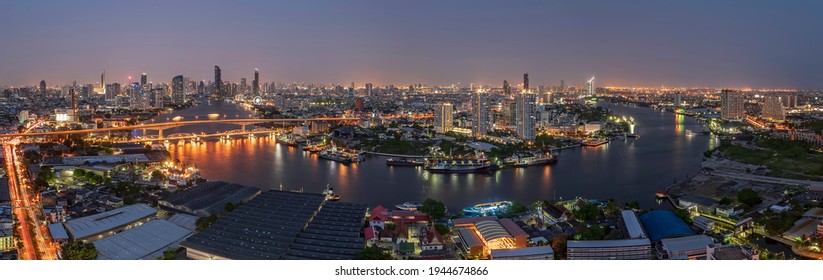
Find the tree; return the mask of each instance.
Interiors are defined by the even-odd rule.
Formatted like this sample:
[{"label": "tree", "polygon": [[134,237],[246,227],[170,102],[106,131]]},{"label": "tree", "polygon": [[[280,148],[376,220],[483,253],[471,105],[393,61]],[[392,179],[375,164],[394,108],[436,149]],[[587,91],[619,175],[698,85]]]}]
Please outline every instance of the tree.
[{"label": "tree", "polygon": [[614,199],[608,199],[606,205],[606,211],[605,211],[607,216],[614,216],[619,215],[621,210],[619,206],[619,203]]},{"label": "tree", "polygon": [[85,243],[78,241],[72,241],[63,246],[62,249],[64,259],[71,260],[92,260],[96,259],[98,252],[96,248],[93,244],[89,243]]},{"label": "tree", "polygon": [[638,201],[632,201],[627,204],[628,207],[632,209],[638,210],[640,209],[640,205]]},{"label": "tree", "polygon": [[573,211],[574,215],[580,220],[585,221],[591,221],[600,218],[602,214],[598,206],[594,204],[587,204],[577,210]]},{"label": "tree", "polygon": [[214,223],[217,221],[218,217],[216,214],[213,214],[207,217],[203,217],[199,218],[196,222],[196,231],[202,231],[209,227]]},{"label": "tree", "polygon": [[421,212],[429,215],[432,220],[439,220],[446,216],[446,207],[442,202],[429,198],[424,201],[422,207],[418,210]]},{"label": "tree", "polygon": [[449,227],[443,224],[435,224],[434,226],[438,233],[445,236],[446,235],[450,234],[450,230]]},{"label": "tree", "polygon": [[151,179],[154,181],[162,181],[166,179],[166,177],[160,170],[156,170],[151,173]]},{"label": "tree", "polygon": [[85,174],[86,174],[85,170],[81,169],[74,169],[73,174],[74,177],[80,179],[84,178]]},{"label": "tree", "polygon": [[688,224],[693,224],[693,221],[689,212],[687,211],[689,210],[681,209],[676,209],[674,212],[674,214]]},{"label": "tree", "polygon": [[744,188],[744,189],[737,193],[737,200],[741,203],[745,204],[751,207],[759,204],[762,203],[762,199],[757,192],[753,190],[750,188]]},{"label": "tree", "polygon": [[178,254],[177,250],[174,248],[169,248],[164,251],[162,256],[157,258],[159,260],[173,260],[177,258]]},{"label": "tree", "polygon": [[728,205],[732,204],[732,200],[728,197],[723,197],[719,202],[720,205]]},{"label": "tree", "polygon": [[377,248],[373,246],[368,246],[362,250],[357,256],[357,260],[393,260],[392,255]]},{"label": "tree", "polygon": [[235,205],[230,202],[227,202],[224,208],[224,211],[227,212],[231,212],[236,208]]}]

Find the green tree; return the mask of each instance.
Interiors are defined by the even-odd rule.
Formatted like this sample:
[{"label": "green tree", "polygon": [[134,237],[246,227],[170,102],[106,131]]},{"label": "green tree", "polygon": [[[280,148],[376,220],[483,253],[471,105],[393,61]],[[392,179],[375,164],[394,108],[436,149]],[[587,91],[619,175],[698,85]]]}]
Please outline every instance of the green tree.
[{"label": "green tree", "polygon": [[720,205],[728,205],[732,204],[732,200],[728,197],[723,197],[719,202]]},{"label": "green tree", "polygon": [[687,211],[689,210],[681,209],[676,209],[674,212],[674,214],[688,224],[693,224],[693,221],[689,212]]},{"label": "green tree", "polygon": [[177,249],[175,248],[169,248],[164,251],[162,256],[157,258],[159,260],[173,260],[177,258],[178,254]]},{"label": "green tree", "polygon": [[156,170],[151,173],[151,179],[154,181],[162,181],[166,179],[166,177],[160,170]]},{"label": "green tree", "polygon": [[744,189],[737,193],[737,200],[741,203],[745,204],[749,206],[754,206],[759,204],[762,203],[762,199],[757,192],[753,190],[750,188],[744,188]]},{"label": "green tree", "polygon": [[73,241],[68,243],[62,247],[63,258],[69,260],[92,260],[96,259],[98,252],[96,248],[93,244],[89,243],[85,243],[78,241]]},{"label": "green tree", "polygon": [[440,234],[445,236],[446,235],[450,234],[450,230],[448,226],[443,224],[435,224],[434,226],[435,228]]},{"label": "green tree", "polygon": [[79,169],[74,169],[73,174],[73,175],[75,178],[80,179],[84,178],[86,171],[78,168]]},{"label": "green tree", "polygon": [[627,204],[628,207],[632,209],[638,210],[640,209],[640,205],[638,201],[632,201]]},{"label": "green tree", "polygon": [[234,204],[230,202],[227,202],[224,208],[224,211],[227,212],[231,212],[236,208]]},{"label": "green tree", "polygon": [[439,220],[445,217],[447,213],[446,212],[446,207],[442,202],[429,198],[423,202],[423,206],[419,210],[420,212],[428,214],[433,220]]},{"label": "green tree", "polygon": [[593,204],[587,204],[577,210],[572,211],[578,220],[585,221],[592,221],[598,219],[602,216],[602,213],[597,205]]},{"label": "green tree", "polygon": [[202,231],[209,227],[217,221],[218,217],[216,214],[213,214],[207,217],[203,217],[199,218],[196,222],[196,231]]},{"label": "green tree", "polygon": [[606,203],[606,207],[605,214],[608,216],[614,216],[619,215],[621,210],[618,202],[614,199],[608,199]]},{"label": "green tree", "polygon": [[362,250],[357,256],[357,260],[394,260],[391,254],[383,251],[373,246],[368,246]]}]

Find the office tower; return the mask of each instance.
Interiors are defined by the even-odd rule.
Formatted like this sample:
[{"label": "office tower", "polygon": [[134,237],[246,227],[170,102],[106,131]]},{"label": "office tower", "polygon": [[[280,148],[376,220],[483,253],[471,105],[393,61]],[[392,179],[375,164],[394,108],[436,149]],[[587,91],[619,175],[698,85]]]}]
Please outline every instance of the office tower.
[{"label": "office tower", "polygon": [[214,98],[222,98],[221,94],[222,92],[222,87],[223,85],[221,75],[221,69],[216,64],[214,67],[214,87],[213,92]]},{"label": "office tower", "polygon": [[507,98],[508,97],[511,95],[511,88],[509,82],[506,80],[504,80],[503,83],[503,88],[504,94]]},{"label": "office tower", "polygon": [[74,89],[75,88],[70,88],[69,90],[71,98],[71,105],[72,111],[74,114],[74,116],[77,116],[77,112],[78,108],[77,101],[76,93]]},{"label": "office tower", "polygon": [[148,83],[147,78],[147,72],[146,74],[145,72],[141,74],[141,78],[140,83],[141,88],[144,87]]},{"label": "office tower", "polygon": [[744,105],[744,97],[742,93],[724,89],[721,92],[721,119],[728,120],[735,120],[744,118],[745,114]]},{"label": "office tower", "polygon": [[562,80],[560,82],[560,90],[558,91],[563,92],[565,91],[565,82],[566,81]]},{"label": "office tower", "polygon": [[245,93],[246,92],[248,87],[247,80],[246,78],[241,78],[240,87],[240,91]]},{"label": "office tower", "polygon": [[682,104],[682,99],[681,94],[682,93],[678,92],[674,94],[673,101],[673,106],[676,107],[676,108],[681,106]]},{"label": "office tower", "polygon": [[104,70],[101,75],[101,92],[104,96],[108,97],[107,92],[107,86],[105,82],[105,70]]},{"label": "office tower", "polygon": [[517,135],[524,140],[534,140],[536,135],[535,129],[536,121],[536,95],[529,92],[522,92],[517,98],[516,113]]},{"label": "office tower", "polygon": [[133,82],[130,86],[128,90],[128,95],[130,107],[134,109],[144,109],[143,95],[143,91],[139,82]]},{"label": "office tower", "polygon": [[593,85],[595,78],[594,76],[588,80],[588,95],[591,96],[595,96],[594,89],[594,85]]},{"label": "office tower", "polygon": [[365,92],[367,96],[371,96],[372,95],[373,85],[372,83],[367,83],[365,86]]},{"label": "office tower", "polygon": [[155,108],[160,108],[164,107],[164,97],[166,96],[166,92],[165,88],[153,88],[150,92],[148,101],[150,107]]},{"label": "office tower", "polygon": [[473,119],[473,127],[472,131],[474,136],[482,136],[486,134],[489,130],[489,120],[487,98],[485,93],[479,92],[474,92],[472,101]]},{"label": "office tower", "polygon": [[197,87],[197,90],[198,94],[201,94],[205,93],[205,82],[201,80]]},{"label": "office tower", "polygon": [[524,91],[528,91],[529,89],[529,78],[528,73],[524,73],[523,80],[523,87]]},{"label": "office tower", "polygon": [[785,119],[786,113],[782,99],[780,96],[773,95],[765,96],[765,101],[762,110],[761,116],[766,119],[773,121],[784,121]]},{"label": "office tower", "polygon": [[259,81],[259,71],[256,67],[255,69],[254,74],[254,80],[253,78],[252,85],[253,89],[252,91],[254,96],[257,96],[259,93],[260,86]]},{"label": "office tower", "polygon": [[46,92],[46,82],[43,80],[41,80],[40,85],[39,91],[41,94],[45,94]]},{"label": "office tower", "polygon": [[434,124],[436,132],[441,133],[445,133],[451,131],[453,127],[453,105],[449,103],[441,103],[436,105],[435,104],[434,115]]},{"label": "office tower", "polygon": [[186,100],[185,99],[184,78],[181,74],[173,78],[172,83],[172,103],[178,105],[184,104]]},{"label": "office tower", "polygon": [[511,98],[507,98],[503,100],[501,108],[501,117],[498,123],[505,126],[514,125],[517,123],[517,116],[516,111],[517,103],[515,99]]}]

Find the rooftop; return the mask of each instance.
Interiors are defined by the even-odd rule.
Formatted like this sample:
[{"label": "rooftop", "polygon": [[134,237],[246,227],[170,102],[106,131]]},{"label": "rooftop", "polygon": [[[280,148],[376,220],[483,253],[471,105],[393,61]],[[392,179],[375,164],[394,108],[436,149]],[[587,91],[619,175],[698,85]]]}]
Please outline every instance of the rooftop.
[{"label": "rooftop", "polygon": [[338,202],[327,202],[304,230],[300,233],[282,259],[352,259],[364,248],[363,239],[360,234],[367,209],[367,204],[361,204]]},{"label": "rooftop", "polygon": [[715,242],[709,237],[705,235],[693,235],[691,236],[687,236],[674,238],[670,238],[662,239],[661,242],[662,246],[669,252],[683,252],[697,250],[705,250],[707,246]]},{"label": "rooftop", "polygon": [[618,240],[595,240],[567,241],[567,248],[610,248],[621,247],[644,246],[651,246],[651,243],[649,239],[622,239]]},{"label": "rooftop", "polygon": [[248,200],[260,193],[260,189],[256,187],[237,184],[220,181],[211,181],[209,182],[201,183],[195,186],[176,193],[171,194],[162,199],[159,204],[164,207],[198,216],[203,217],[222,212],[228,203],[237,204]]},{"label": "rooftop", "polygon": [[640,219],[648,234],[652,242],[656,242],[664,238],[695,235],[694,233],[684,221],[675,215],[672,211],[664,210],[654,210],[640,216]]},{"label": "rooftop", "polygon": [[549,254],[553,255],[554,253],[550,246],[540,246],[536,247],[531,247],[511,249],[499,249],[491,251],[491,259],[500,258],[515,257],[536,255]]},{"label": "rooftop", "polygon": [[176,247],[182,240],[190,235],[192,231],[176,225],[166,220],[159,219],[148,222],[132,229],[99,240],[92,242],[98,251],[97,259],[110,260],[125,260],[154,259],[163,255],[163,251],[170,248]]},{"label": "rooftop", "polygon": [[67,221],[65,225],[71,235],[76,239],[80,239],[104,232],[126,225],[135,221],[155,215],[157,210],[145,204],[133,204],[110,211]]},{"label": "rooftop", "polygon": [[628,238],[647,238],[643,228],[640,223],[638,218],[634,211],[630,210],[624,210],[620,212],[628,233]]},{"label": "rooftop", "polygon": [[68,234],[63,226],[63,224],[58,223],[56,224],[49,224],[48,226],[49,232],[51,237],[56,240],[65,239],[69,239],[69,238]]}]

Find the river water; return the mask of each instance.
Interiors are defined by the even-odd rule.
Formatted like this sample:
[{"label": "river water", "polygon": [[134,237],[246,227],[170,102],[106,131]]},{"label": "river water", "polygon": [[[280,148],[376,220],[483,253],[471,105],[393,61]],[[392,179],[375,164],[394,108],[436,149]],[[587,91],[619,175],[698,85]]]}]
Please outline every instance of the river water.
[{"label": "river water", "polygon": [[[669,208],[655,201],[653,193],[663,190],[673,182],[697,171],[705,150],[717,142],[709,136],[686,136],[686,130],[701,131],[701,125],[691,118],[651,109],[606,103],[598,104],[612,109],[616,115],[632,116],[636,122],[635,131],[641,138],[614,141],[603,146],[567,149],[559,152],[557,163],[549,166],[499,170],[491,174],[431,174],[419,168],[386,166],[384,157],[370,156],[362,163],[345,165],[322,159],[301,150],[277,144],[269,137],[246,138],[223,141],[213,140],[195,144],[186,142],[171,143],[168,148],[174,158],[197,164],[205,178],[258,186],[264,189],[302,189],[307,192],[322,192],[328,183],[346,201],[367,203],[373,206],[380,204],[388,207],[405,201],[422,200],[429,197],[445,202],[450,209],[458,209],[482,202],[509,200],[527,203],[545,199],[567,199],[578,197],[602,199],[613,198],[623,202],[638,201],[643,208]],[[220,102],[204,102],[203,104],[155,118],[158,123],[180,115],[185,120],[204,119],[208,113],[229,117],[247,118],[252,112],[238,105]],[[165,130],[164,135],[180,132],[211,132],[237,129],[239,126],[211,124]]]}]

